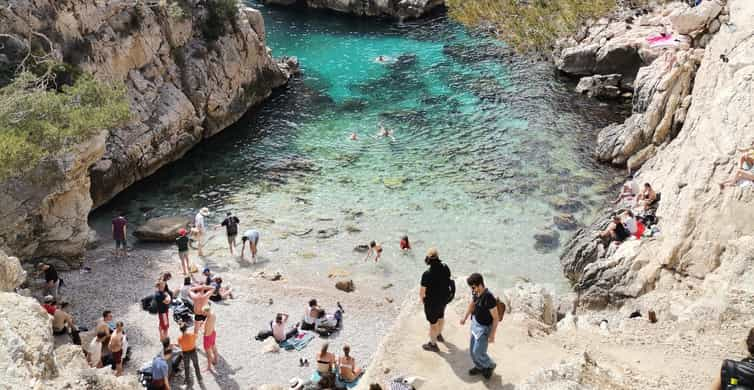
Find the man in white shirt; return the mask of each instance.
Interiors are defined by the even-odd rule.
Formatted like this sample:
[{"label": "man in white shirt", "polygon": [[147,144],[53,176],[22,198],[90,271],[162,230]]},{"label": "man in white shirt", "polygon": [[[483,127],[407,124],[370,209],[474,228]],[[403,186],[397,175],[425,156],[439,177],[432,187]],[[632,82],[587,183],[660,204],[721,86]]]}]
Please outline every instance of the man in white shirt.
[{"label": "man in white shirt", "polygon": [[209,211],[207,207],[203,207],[196,215],[194,221],[194,239],[197,243],[198,253],[199,256],[203,256],[203,240],[207,229],[205,219],[205,217],[209,216]]},{"label": "man in white shirt", "polygon": [[271,325],[273,336],[277,342],[281,342],[297,334],[297,329],[293,328],[287,332],[285,328],[289,317],[288,314],[282,313],[278,313],[275,320]]},{"label": "man in white shirt", "polygon": [[622,215],[622,223],[631,234],[631,235],[635,235],[638,231],[638,227],[637,222],[632,211],[627,209]]}]

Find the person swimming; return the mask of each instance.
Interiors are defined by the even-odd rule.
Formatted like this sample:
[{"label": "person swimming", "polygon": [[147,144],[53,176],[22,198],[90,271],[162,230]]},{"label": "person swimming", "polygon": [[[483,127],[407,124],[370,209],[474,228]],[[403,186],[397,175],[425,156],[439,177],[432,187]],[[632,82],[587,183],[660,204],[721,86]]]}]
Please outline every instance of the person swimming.
[{"label": "person swimming", "polygon": [[358,139],[357,134],[354,132],[353,131],[350,135],[349,139],[353,141],[359,140]]},{"label": "person swimming", "polygon": [[379,126],[379,130],[378,134],[374,136],[375,139],[382,138],[390,138],[394,141],[396,140],[395,139],[393,135],[393,131],[386,128],[380,122]]},{"label": "person swimming", "polygon": [[392,62],[392,58],[388,56],[382,55],[380,55],[373,60],[377,63],[384,64]]}]

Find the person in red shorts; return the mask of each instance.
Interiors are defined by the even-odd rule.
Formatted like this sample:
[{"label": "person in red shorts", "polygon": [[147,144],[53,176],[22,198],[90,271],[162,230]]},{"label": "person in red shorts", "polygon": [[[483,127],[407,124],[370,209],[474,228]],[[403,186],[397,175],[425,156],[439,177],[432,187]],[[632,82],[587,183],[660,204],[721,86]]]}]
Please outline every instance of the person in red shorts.
[{"label": "person in red shorts", "polygon": [[124,352],[123,343],[123,331],[124,323],[119,321],[116,325],[116,330],[112,333],[108,346],[112,354],[114,364],[116,368],[116,376],[121,376],[123,373],[123,356]]},{"label": "person in red shorts", "polygon": [[165,291],[166,285],[164,281],[159,281],[155,284],[156,290],[154,300],[156,304],[159,324],[159,333],[161,341],[168,336],[169,322],[169,305],[171,301],[170,295]]},{"label": "person in red shorts", "polygon": [[206,371],[213,371],[213,365],[216,365],[218,361],[218,354],[216,346],[216,330],[215,326],[216,322],[216,317],[214,313],[212,313],[209,306],[205,306],[203,310],[205,317],[203,343],[208,363]]}]

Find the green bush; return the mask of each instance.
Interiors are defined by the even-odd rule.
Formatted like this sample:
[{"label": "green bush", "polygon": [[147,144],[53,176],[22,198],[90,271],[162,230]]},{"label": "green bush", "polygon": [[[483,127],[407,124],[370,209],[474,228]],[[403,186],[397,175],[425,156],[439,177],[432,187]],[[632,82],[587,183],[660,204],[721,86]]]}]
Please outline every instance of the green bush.
[{"label": "green bush", "polygon": [[225,35],[228,31],[228,26],[235,29],[239,11],[237,0],[207,0],[207,15],[202,27],[202,31],[205,38],[210,41],[215,41],[220,37]]},{"label": "green bush", "polygon": [[501,38],[519,51],[524,52],[534,51],[539,52],[546,52],[551,50],[552,45],[556,39],[574,34],[587,20],[604,16],[617,7],[616,0],[531,0],[527,1],[517,0],[448,0],[447,4],[451,17],[465,25],[474,27],[492,25]]},{"label": "green bush", "polygon": [[19,175],[32,168],[43,158],[49,155],[62,152],[100,130],[120,125],[130,118],[130,112],[125,85],[104,83],[87,74],[83,74],[70,86],[64,85],[57,90],[40,87],[38,78],[33,74],[26,72],[18,75],[12,83],[0,89],[0,171],[0,180]]}]

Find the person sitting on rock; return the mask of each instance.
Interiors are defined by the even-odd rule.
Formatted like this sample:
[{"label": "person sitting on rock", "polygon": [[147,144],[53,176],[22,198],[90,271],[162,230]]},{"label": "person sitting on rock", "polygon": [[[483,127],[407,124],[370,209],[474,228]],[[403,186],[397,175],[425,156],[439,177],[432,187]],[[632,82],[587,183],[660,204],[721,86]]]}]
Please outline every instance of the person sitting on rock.
[{"label": "person sitting on rock", "polygon": [[738,149],[738,151],[743,153],[740,158],[738,167],[739,169],[748,171],[754,168],[754,142],[750,147],[742,149]]},{"label": "person sitting on rock", "polygon": [[613,204],[620,204],[628,206],[634,205],[638,190],[638,187],[633,180],[632,176],[629,176],[627,181],[624,184],[621,191],[618,196],[613,202]]},{"label": "person sitting on rock", "polygon": [[649,209],[654,204],[657,199],[657,194],[654,190],[649,183],[645,183],[642,191],[637,198],[636,202],[638,210],[645,211]]},{"label": "person sitting on rock", "polygon": [[615,215],[612,217],[612,221],[605,230],[599,233],[598,236],[603,239],[609,239],[608,242],[614,241],[618,243],[622,242],[630,236],[630,232],[626,228],[623,223],[619,215]]},{"label": "person sitting on rock", "polygon": [[72,315],[63,310],[69,305],[65,302],[56,304],[56,309],[53,315],[52,330],[53,328],[53,335],[62,335],[68,333],[72,334],[78,332],[78,328],[76,326]]},{"label": "person sitting on rock", "polygon": [[730,187],[735,186],[741,181],[747,180],[753,182],[754,182],[754,173],[743,169],[737,169],[733,173],[730,178],[720,183],[719,184],[721,190],[726,187]]},{"label": "person sitting on rock", "polygon": [[363,374],[363,370],[357,366],[354,358],[350,356],[350,346],[346,344],[343,347],[343,351],[344,355],[338,359],[338,367],[340,378],[345,382],[352,382],[356,380]]},{"label": "person sitting on rock", "polygon": [[[754,328],[751,328],[746,339],[746,344],[749,356],[740,361],[724,360],[719,375],[716,376],[711,388],[713,390],[748,388],[754,379],[751,375],[745,375],[745,379],[738,374],[751,373],[754,369]],[[746,365],[746,370],[735,369],[740,365]],[[735,385],[746,385],[746,387],[739,387]]]}]

